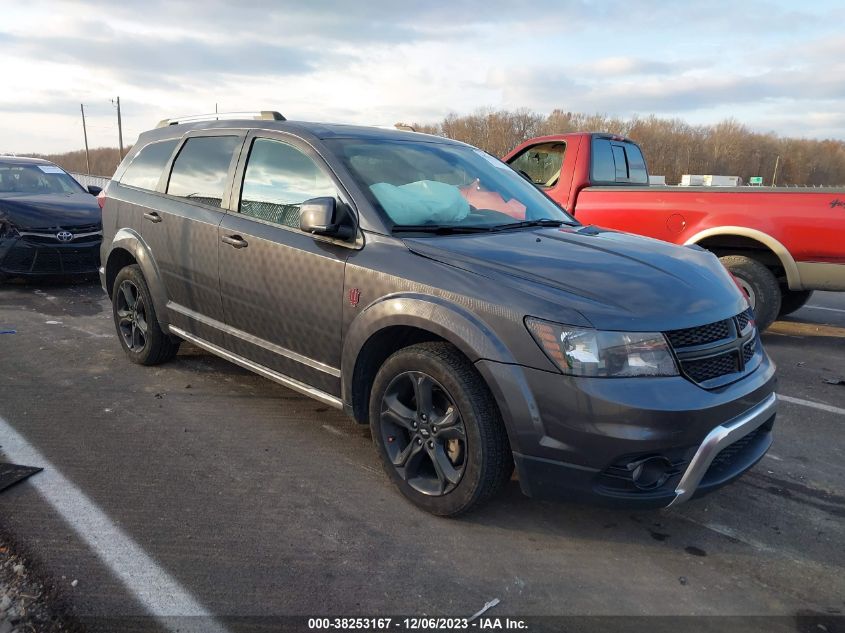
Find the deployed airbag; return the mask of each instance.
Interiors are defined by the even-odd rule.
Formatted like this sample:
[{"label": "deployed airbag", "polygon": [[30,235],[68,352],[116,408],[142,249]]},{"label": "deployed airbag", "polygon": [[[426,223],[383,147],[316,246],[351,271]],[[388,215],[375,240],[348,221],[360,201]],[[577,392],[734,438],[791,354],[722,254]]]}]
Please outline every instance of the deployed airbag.
[{"label": "deployed airbag", "polygon": [[470,206],[457,187],[445,183],[429,180],[423,180],[397,186],[382,182],[370,186],[371,191],[392,220],[397,223],[413,225],[431,223],[437,224],[458,222],[469,216]]}]

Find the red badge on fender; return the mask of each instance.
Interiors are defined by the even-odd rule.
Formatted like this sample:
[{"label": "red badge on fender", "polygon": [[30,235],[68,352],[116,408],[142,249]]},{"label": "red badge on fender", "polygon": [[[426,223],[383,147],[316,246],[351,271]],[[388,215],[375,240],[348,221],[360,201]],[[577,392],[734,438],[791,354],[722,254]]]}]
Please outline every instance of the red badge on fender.
[{"label": "red badge on fender", "polygon": [[359,302],[361,294],[359,288],[351,288],[349,291],[349,302],[352,307],[356,307]]}]

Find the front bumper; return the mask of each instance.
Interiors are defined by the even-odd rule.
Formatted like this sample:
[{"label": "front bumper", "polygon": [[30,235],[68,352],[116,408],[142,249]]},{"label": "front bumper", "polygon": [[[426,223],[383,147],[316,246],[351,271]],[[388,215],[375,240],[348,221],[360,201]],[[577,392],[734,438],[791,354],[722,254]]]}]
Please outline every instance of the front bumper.
[{"label": "front bumper", "polygon": [[[664,507],[711,491],[737,478],[762,458],[771,443],[776,406],[774,366],[765,354],[758,368],[740,381],[719,389],[706,390],[683,378],[586,379],[486,361],[476,363],[492,389],[505,418],[522,491],[534,498],[571,500],[620,507]],[[638,465],[657,463],[666,471],[649,486],[634,478]]]},{"label": "front bumper", "polygon": [[87,275],[96,273],[99,266],[101,236],[94,239],[85,239],[68,243],[46,243],[42,241],[31,240],[24,237],[13,237],[0,240],[0,273],[7,276],[22,277],[57,275]]}]

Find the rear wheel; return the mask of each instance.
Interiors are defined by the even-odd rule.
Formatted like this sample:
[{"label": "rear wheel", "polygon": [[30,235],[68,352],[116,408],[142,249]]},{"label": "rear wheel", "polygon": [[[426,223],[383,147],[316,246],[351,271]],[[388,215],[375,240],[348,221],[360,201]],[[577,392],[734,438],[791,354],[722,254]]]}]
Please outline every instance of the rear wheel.
[{"label": "rear wheel", "polygon": [[786,316],[802,308],[809,300],[813,294],[813,290],[799,291],[791,291],[787,289],[781,289],[782,296],[781,305],[779,316]]},{"label": "rear wheel", "polygon": [[404,495],[420,508],[439,516],[455,516],[478,506],[498,492],[509,479],[513,468],[512,456],[501,416],[488,388],[471,363],[449,344],[434,342],[414,345],[394,353],[379,370],[372,387],[369,416],[373,438],[387,474]]},{"label": "rear wheel", "polygon": [[114,282],[112,293],[113,316],[119,340],[130,361],[144,365],[156,365],[172,359],[179,350],[179,342],[172,339],[160,328],[147,284],[138,265],[130,265],[119,271]]},{"label": "rear wheel", "polygon": [[774,322],[780,312],[781,302],[781,294],[779,284],[773,273],[763,264],[753,258],[742,255],[721,256],[720,260],[723,264],[738,280],[740,286],[748,297],[749,302],[754,310],[757,326],[762,331]]}]

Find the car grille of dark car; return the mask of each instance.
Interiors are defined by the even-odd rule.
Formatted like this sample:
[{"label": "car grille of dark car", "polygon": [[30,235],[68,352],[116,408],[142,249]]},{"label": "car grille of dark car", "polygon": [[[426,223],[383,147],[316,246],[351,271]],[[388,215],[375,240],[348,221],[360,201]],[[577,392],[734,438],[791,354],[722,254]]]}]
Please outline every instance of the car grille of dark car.
[{"label": "car grille of dark car", "polygon": [[761,426],[722,449],[714,458],[701,481],[701,486],[719,485],[745,471],[755,461],[760,458],[770,444],[774,418],[773,416]]},{"label": "car grille of dark car", "polygon": [[760,358],[755,359],[760,348],[752,310],[748,309],[732,318],[696,327],[669,331],[665,334],[678,359],[682,373],[690,380],[707,388],[715,388],[738,379],[754,370],[759,363]]},{"label": "car grille of dark car", "polygon": [[703,326],[670,331],[666,333],[667,337],[674,348],[680,348],[710,343],[728,338],[730,334],[729,320],[725,320]]},{"label": "car grille of dark car", "polygon": [[7,254],[0,264],[0,269],[7,273],[30,274],[76,274],[96,271],[99,265],[99,246],[83,248],[51,248],[47,247],[35,248],[18,242]]},{"label": "car grille of dark car", "polygon": [[97,239],[101,236],[102,229],[99,223],[85,225],[79,225],[64,227],[59,226],[55,227],[31,229],[21,229],[27,242],[38,244],[51,244],[56,245],[59,241],[56,235],[62,231],[67,231],[73,234],[72,242],[88,242]]}]

